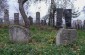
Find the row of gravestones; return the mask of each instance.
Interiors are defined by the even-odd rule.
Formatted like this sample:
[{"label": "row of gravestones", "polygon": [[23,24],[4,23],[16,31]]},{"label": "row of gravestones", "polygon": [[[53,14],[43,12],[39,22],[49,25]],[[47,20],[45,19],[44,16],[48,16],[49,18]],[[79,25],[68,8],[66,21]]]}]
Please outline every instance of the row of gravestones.
[{"label": "row of gravestones", "polygon": [[[24,23],[23,19],[19,19],[19,13],[14,13],[14,21],[13,19],[9,19],[9,11],[6,9],[4,12],[4,19],[0,18],[0,26],[4,24],[4,25],[8,25],[12,24],[19,25],[24,24]],[[36,12],[36,24],[38,25],[42,24],[40,25],[46,25],[46,20],[41,20],[40,22],[40,12]],[[30,15],[28,18],[30,21],[30,25],[34,24],[33,23],[33,19]]]},{"label": "row of gravestones", "polygon": [[72,24],[72,28],[77,29],[85,29],[85,19],[84,21],[80,20],[73,20]]}]

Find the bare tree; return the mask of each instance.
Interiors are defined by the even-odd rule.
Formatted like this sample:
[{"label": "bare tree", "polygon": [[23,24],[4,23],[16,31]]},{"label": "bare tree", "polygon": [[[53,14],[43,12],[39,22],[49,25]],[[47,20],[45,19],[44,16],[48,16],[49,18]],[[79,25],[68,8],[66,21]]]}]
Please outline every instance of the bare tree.
[{"label": "bare tree", "polygon": [[0,12],[4,11],[4,8],[5,10],[8,6],[7,5],[7,0],[0,0]]}]

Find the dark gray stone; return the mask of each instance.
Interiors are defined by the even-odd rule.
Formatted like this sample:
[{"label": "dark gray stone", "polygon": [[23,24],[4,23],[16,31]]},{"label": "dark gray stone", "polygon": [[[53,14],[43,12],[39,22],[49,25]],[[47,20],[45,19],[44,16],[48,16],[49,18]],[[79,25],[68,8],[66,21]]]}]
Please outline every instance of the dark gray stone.
[{"label": "dark gray stone", "polygon": [[3,23],[3,19],[1,17],[0,19],[0,25],[4,24]]},{"label": "dark gray stone", "polygon": [[71,28],[71,23],[72,13],[72,9],[64,9],[64,14],[65,20],[66,28]]},{"label": "dark gray stone", "polygon": [[41,20],[41,25],[46,25],[46,20]]},{"label": "dark gray stone", "polygon": [[30,22],[30,25],[33,25],[33,19],[30,15],[29,18],[28,18]]},{"label": "dark gray stone", "polygon": [[19,25],[19,13],[14,13],[14,23],[15,25]]},{"label": "dark gray stone", "polygon": [[57,28],[61,28],[62,26],[62,22],[63,12],[63,8],[57,8],[57,14],[56,25]]},{"label": "dark gray stone", "polygon": [[14,43],[28,43],[29,42],[31,38],[29,32],[29,30],[21,26],[15,25],[9,27],[9,32],[10,40]]},{"label": "dark gray stone", "polygon": [[60,29],[57,34],[56,39],[56,45],[66,45],[71,44],[77,40],[77,33],[76,29]]},{"label": "dark gray stone", "polygon": [[5,25],[9,25],[10,24],[9,19],[9,12],[6,8],[4,11],[4,23]]},{"label": "dark gray stone", "polygon": [[40,25],[40,12],[36,12],[36,24],[39,25]]},{"label": "dark gray stone", "polygon": [[83,22],[83,29],[85,29],[85,19]]}]

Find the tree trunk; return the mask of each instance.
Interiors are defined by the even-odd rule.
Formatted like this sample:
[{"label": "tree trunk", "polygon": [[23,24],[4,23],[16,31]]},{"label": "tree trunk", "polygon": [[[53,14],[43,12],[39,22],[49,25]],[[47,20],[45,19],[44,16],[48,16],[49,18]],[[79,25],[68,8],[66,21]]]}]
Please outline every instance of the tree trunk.
[{"label": "tree trunk", "polygon": [[25,23],[25,27],[28,28],[29,28],[30,23],[29,25],[29,19],[28,19],[24,9],[23,4],[22,2],[19,2],[19,9],[23,19]]}]

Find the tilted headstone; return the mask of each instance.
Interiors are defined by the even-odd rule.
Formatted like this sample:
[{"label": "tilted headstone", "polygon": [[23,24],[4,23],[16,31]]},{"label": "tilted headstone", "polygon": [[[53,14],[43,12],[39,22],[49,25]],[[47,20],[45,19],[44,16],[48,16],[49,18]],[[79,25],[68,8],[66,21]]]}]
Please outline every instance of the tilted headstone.
[{"label": "tilted headstone", "polygon": [[66,45],[74,43],[77,39],[77,30],[75,29],[60,29],[57,34],[56,39],[56,45]]},{"label": "tilted headstone", "polygon": [[4,23],[5,25],[9,25],[10,24],[9,19],[9,12],[6,8],[4,11]]},{"label": "tilted headstone", "polygon": [[34,24],[33,23],[33,19],[30,15],[29,18],[28,18],[30,22],[30,25]]},{"label": "tilted headstone", "polygon": [[39,25],[40,25],[40,12],[36,12],[36,24]]},{"label": "tilted headstone", "polygon": [[29,42],[31,38],[29,32],[29,30],[21,26],[15,25],[11,26],[9,26],[9,34],[11,42],[16,43],[28,43]]},{"label": "tilted headstone", "polygon": [[72,9],[64,9],[64,14],[65,20],[66,28],[71,28],[71,23],[72,13]]},{"label": "tilted headstone", "polygon": [[57,14],[56,25],[57,28],[61,28],[62,26],[62,22],[63,12],[63,8],[57,8]]},{"label": "tilted headstone", "polygon": [[19,13],[14,13],[14,23],[15,25],[19,25]]}]

